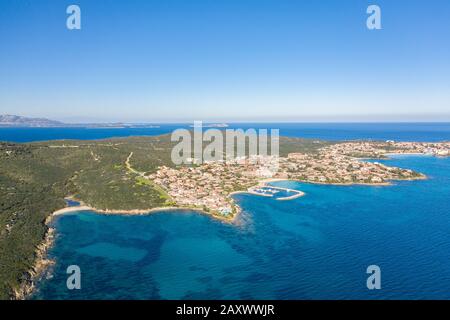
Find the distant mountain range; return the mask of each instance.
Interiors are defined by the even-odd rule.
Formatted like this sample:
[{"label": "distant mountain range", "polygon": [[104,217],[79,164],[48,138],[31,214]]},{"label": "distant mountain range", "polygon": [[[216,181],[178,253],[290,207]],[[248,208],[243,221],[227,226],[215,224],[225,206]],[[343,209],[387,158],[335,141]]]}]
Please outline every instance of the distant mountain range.
[{"label": "distant mountain range", "polygon": [[57,121],[47,119],[43,118],[31,118],[14,115],[0,115],[0,126],[7,127],[59,127],[64,126],[64,123]]},{"label": "distant mountain range", "polygon": [[98,123],[76,124],[70,124],[44,118],[33,118],[14,115],[0,115],[0,127],[40,127],[44,128],[61,127],[78,127],[107,128],[128,128],[132,127],[134,128],[138,127],[149,128],[156,128],[160,126],[158,126],[147,124],[136,124],[114,123]]}]

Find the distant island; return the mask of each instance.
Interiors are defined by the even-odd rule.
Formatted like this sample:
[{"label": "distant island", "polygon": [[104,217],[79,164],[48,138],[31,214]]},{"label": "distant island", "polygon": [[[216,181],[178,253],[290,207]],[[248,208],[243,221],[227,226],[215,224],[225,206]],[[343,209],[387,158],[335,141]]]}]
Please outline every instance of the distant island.
[{"label": "distant island", "polygon": [[0,115],[0,128],[71,128],[69,127],[78,128],[159,128],[159,125],[147,124],[134,124],[118,122],[116,123],[66,123],[54,120],[43,118],[36,118],[26,117],[15,115]]},{"label": "distant island", "polygon": [[62,127],[66,125],[61,122],[44,118],[33,118],[25,117],[14,115],[0,115],[0,127]]},{"label": "distant island", "polygon": [[[205,128],[225,128],[229,127],[229,125],[225,123],[213,123],[209,124],[203,124],[202,127]],[[194,127],[194,125],[190,125],[190,127]]]}]

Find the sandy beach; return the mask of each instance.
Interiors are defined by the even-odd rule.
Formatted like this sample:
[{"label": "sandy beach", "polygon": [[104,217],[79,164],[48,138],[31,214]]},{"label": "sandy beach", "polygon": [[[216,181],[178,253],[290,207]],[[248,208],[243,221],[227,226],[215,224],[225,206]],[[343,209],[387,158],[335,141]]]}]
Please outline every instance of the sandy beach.
[{"label": "sandy beach", "polygon": [[233,223],[238,215],[241,211],[239,206],[236,206],[237,210],[236,214],[231,217],[224,216],[213,214],[204,210],[200,208],[192,207],[176,207],[172,206],[168,207],[160,207],[144,209],[132,209],[128,210],[120,209],[100,209],[90,206],[86,204],[82,201],[77,199],[72,196],[70,196],[65,199],[78,202],[81,205],[66,207],[58,210],[52,213],[48,222],[54,217],[75,212],[84,211],[92,211],[99,214],[112,215],[147,215],[160,212],[173,211],[183,212],[184,211],[194,211],[211,217],[218,220],[228,223]]}]

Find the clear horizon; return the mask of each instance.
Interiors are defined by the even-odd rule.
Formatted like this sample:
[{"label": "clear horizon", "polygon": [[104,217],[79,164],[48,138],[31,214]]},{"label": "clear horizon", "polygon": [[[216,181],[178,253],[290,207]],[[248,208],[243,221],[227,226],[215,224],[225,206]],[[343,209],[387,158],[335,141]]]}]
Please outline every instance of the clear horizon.
[{"label": "clear horizon", "polygon": [[218,124],[222,123],[229,124],[247,123],[262,124],[271,124],[275,123],[284,124],[359,124],[357,123],[366,124],[384,124],[382,123],[390,124],[401,123],[408,124],[434,124],[432,123],[441,124],[446,124],[450,123],[450,120],[432,120],[424,121],[404,120],[400,119],[394,120],[356,120],[352,121],[344,120],[336,120],[336,119],[328,121],[324,120],[283,120],[274,121],[264,120],[228,120],[230,121],[223,120],[211,121],[213,120],[206,121],[197,119],[189,121],[186,120],[182,121],[133,121],[129,122],[123,121],[106,121],[102,120],[91,122],[86,121],[82,122],[70,121],[67,122],[62,120],[40,116],[34,117],[30,117],[26,115],[12,114],[0,114],[0,116],[18,116],[28,118],[39,118],[58,121],[71,125],[74,124],[109,124],[114,123],[133,124],[137,125],[142,124],[184,124],[188,125],[191,124],[195,121],[201,121],[205,124]]},{"label": "clear horizon", "polygon": [[[14,114],[30,117],[43,117],[68,123],[111,122],[146,123],[191,122],[198,119],[208,122],[450,122],[450,27],[450,2],[442,0],[405,2],[352,0],[341,3],[334,1],[253,0],[237,1],[178,0],[156,1],[135,0],[124,2],[91,1],[81,0],[77,2],[39,0],[31,2],[1,1],[0,6],[0,40],[8,50],[0,50],[0,114]],[[67,30],[66,25],[66,7],[75,3],[81,7],[82,30]],[[381,8],[382,30],[366,29],[367,6],[375,3]]]}]

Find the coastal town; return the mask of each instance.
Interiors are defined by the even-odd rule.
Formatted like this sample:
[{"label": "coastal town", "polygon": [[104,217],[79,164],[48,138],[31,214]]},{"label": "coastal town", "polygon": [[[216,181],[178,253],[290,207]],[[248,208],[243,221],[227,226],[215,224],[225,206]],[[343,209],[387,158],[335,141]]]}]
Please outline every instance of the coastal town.
[{"label": "coastal town", "polygon": [[[340,143],[321,148],[318,153],[290,153],[285,157],[276,157],[268,156],[264,157],[252,156],[245,158],[239,158],[232,161],[215,161],[197,165],[172,168],[163,165],[154,173],[147,176],[152,181],[164,189],[178,206],[185,207],[198,208],[213,214],[231,217],[240,210],[230,195],[237,192],[253,191],[255,186],[265,186],[267,182],[278,180],[293,180],[311,183],[336,184],[358,184],[387,185],[393,180],[410,180],[427,178],[422,174],[411,170],[388,166],[374,160],[385,158],[389,154],[427,154],[437,156],[449,156],[450,143],[434,143],[400,142],[389,141],[383,142],[357,142]],[[278,164],[276,171],[269,170],[275,159]],[[367,158],[375,159],[371,161],[363,161]]]},{"label": "coastal town", "polygon": [[430,142],[397,142],[389,140],[385,142],[358,141],[338,143],[324,149],[325,152],[329,152],[331,154],[339,154],[362,158],[384,158],[391,153],[398,154],[421,154],[445,157],[450,155],[450,142],[428,143]]}]

